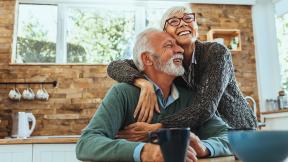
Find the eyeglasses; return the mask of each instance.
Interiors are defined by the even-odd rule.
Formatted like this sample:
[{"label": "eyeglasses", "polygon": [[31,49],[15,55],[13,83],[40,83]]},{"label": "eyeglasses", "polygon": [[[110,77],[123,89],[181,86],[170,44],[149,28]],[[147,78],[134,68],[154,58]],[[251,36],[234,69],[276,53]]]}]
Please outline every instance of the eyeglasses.
[{"label": "eyeglasses", "polygon": [[195,13],[189,13],[187,14],[183,14],[185,15],[181,18],[175,17],[170,18],[165,21],[164,27],[165,29],[166,23],[167,23],[172,26],[178,26],[180,24],[181,20],[182,20],[187,23],[192,23],[190,22],[195,21]]}]

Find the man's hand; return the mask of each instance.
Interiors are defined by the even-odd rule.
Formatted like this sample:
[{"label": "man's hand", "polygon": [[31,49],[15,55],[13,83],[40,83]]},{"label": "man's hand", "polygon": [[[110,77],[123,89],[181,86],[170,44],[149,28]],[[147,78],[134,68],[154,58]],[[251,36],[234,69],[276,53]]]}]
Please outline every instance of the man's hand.
[{"label": "man's hand", "polygon": [[[146,144],[145,144],[141,152],[141,161],[144,162],[148,161],[151,162],[163,162],[164,160],[164,158],[161,152],[160,146],[158,145],[148,143]],[[190,146],[188,146],[187,154],[186,158],[186,162],[197,162],[197,159],[195,150]]]},{"label": "man's hand", "polygon": [[164,159],[161,152],[160,147],[159,145],[154,144],[146,143],[143,148],[141,152],[141,161],[144,162],[164,162]]},{"label": "man's hand", "polygon": [[131,124],[124,128],[124,130],[119,131],[117,135],[116,134],[116,138],[126,139],[130,141],[147,141],[148,139],[148,132],[154,131],[162,127],[162,124],[158,123],[154,124],[150,124],[143,122],[138,122]]},{"label": "man's hand", "polygon": [[186,162],[195,162],[199,159],[197,159],[197,154],[195,150],[190,146],[188,146],[186,160]]},{"label": "man's hand", "polygon": [[197,157],[205,157],[209,156],[210,152],[209,151],[202,143],[198,136],[197,136],[193,133],[191,131],[190,136],[190,146],[195,150]]}]

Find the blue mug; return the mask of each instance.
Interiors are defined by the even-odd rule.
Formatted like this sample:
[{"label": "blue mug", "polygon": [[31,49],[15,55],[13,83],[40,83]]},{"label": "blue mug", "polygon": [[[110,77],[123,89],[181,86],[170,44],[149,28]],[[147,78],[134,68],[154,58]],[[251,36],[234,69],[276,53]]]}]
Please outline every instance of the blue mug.
[{"label": "blue mug", "polygon": [[185,162],[186,157],[187,149],[190,139],[190,128],[161,128],[154,132],[150,132],[148,136],[148,141],[153,144],[157,144],[160,145],[161,151],[164,158],[165,162]]}]

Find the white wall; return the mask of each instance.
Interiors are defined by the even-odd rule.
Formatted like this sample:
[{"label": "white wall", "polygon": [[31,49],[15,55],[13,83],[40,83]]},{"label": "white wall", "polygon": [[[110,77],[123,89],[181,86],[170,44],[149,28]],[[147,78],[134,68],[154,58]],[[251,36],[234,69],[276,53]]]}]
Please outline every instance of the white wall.
[{"label": "white wall", "polygon": [[260,106],[260,110],[261,112],[265,111],[265,99],[276,99],[279,89],[280,91],[281,82],[280,69],[278,56],[277,41],[276,37],[275,14],[275,9],[279,10],[282,14],[285,8],[286,12],[288,9],[288,0],[281,0],[272,2],[271,0],[258,0],[255,5],[252,6],[252,11],[253,27],[255,46],[256,54],[256,58],[257,78],[259,94]]},{"label": "white wall", "polygon": [[256,56],[257,79],[258,83],[258,90],[260,105],[260,111],[265,111],[265,100],[271,98],[275,98],[279,89],[280,85],[280,73],[277,48],[276,35],[275,23],[274,14],[274,10],[272,2],[269,0],[256,1],[256,5],[252,6],[253,31],[255,44]]}]

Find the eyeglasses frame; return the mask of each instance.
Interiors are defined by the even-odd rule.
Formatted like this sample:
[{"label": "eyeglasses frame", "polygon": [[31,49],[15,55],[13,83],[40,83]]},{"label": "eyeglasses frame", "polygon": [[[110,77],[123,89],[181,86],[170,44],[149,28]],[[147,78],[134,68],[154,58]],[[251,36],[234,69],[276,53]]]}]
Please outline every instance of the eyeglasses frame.
[{"label": "eyeglasses frame", "polygon": [[[193,11],[193,13],[188,13],[186,14],[186,12],[184,16],[180,18],[176,17],[172,17],[166,20],[163,28],[163,31],[165,31],[166,23],[171,19],[176,18],[180,20],[180,23],[177,25],[175,26],[179,26],[179,25],[181,22],[181,20],[185,22],[186,23],[191,23],[189,22],[184,21],[183,17],[186,15],[192,15],[194,16],[194,18],[191,22],[195,21],[196,19],[196,15]],[[172,25],[168,23],[169,25],[174,26]]]}]

